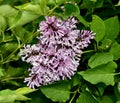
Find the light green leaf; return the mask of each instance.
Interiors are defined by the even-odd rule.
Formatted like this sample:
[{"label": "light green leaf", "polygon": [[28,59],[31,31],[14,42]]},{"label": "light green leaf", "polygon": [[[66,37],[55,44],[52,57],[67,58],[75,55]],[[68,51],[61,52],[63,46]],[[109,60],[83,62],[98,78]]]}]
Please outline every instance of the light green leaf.
[{"label": "light green leaf", "polygon": [[113,55],[109,53],[97,53],[92,56],[91,57],[88,62],[88,65],[92,68],[93,68],[100,65],[105,64],[113,60]]},{"label": "light green leaf", "polygon": [[105,34],[105,26],[104,22],[101,18],[96,15],[93,15],[92,17],[92,21],[90,26],[91,30],[95,32],[96,33],[95,40],[98,42],[102,40]]},{"label": "light green leaf", "polygon": [[22,87],[24,88],[20,88],[14,91],[18,94],[26,94],[36,91],[36,89],[32,89],[27,87]]},{"label": "light green leaf", "polygon": [[3,30],[4,31],[7,27],[6,21],[4,17],[0,15],[0,31]]},{"label": "light green leaf", "polygon": [[40,6],[42,13],[45,13],[47,9],[46,10],[47,6],[46,3],[48,2],[45,0],[39,0],[40,2]]},{"label": "light green leaf", "polygon": [[[10,29],[16,26],[21,26],[26,24],[36,19],[36,18],[38,18],[40,15],[37,15],[32,13],[33,12],[23,11],[20,19],[14,20],[14,19],[13,20],[11,19],[12,21],[10,21],[11,27],[9,29]],[[16,21],[16,22],[13,22]],[[18,15],[19,15],[19,14]],[[17,21],[18,20],[18,21]]]},{"label": "light green leaf", "polygon": [[54,84],[53,84],[46,86],[40,88],[44,95],[54,101],[64,102],[68,100],[69,100],[70,96],[70,84],[67,82],[61,81],[61,82]]},{"label": "light green leaf", "polygon": [[107,39],[114,40],[118,35],[120,30],[119,25],[119,21],[117,16],[113,17],[112,17],[104,21],[106,28],[105,37],[103,37]]},{"label": "light green leaf", "polygon": [[31,98],[26,97],[22,95],[16,94],[17,98],[16,96],[16,100],[26,101],[27,100],[31,100]]},{"label": "light green leaf", "polygon": [[98,103],[95,99],[89,92],[85,91],[86,92],[81,93],[79,97],[80,98],[78,98],[76,103]]},{"label": "light green leaf", "polygon": [[0,101],[2,101],[2,103],[7,103],[14,102],[17,96],[11,91],[11,90],[8,89],[0,91]]},{"label": "light green leaf", "polygon": [[56,0],[48,0],[47,4],[50,5],[56,5]]},{"label": "light green leaf", "polygon": [[120,101],[117,101],[117,103],[120,103]]},{"label": "light green leaf", "polygon": [[21,100],[24,101],[29,100],[31,99],[23,95],[26,94],[30,93],[36,90],[31,90],[30,88],[24,87],[22,88],[20,88],[16,90],[12,90],[8,89],[0,91],[0,103],[1,103],[2,100],[2,103],[14,103],[15,100]]},{"label": "light green leaf", "polygon": [[90,69],[86,71],[79,72],[79,74],[83,76],[83,78],[93,84],[96,84],[101,82],[106,84],[107,85],[114,85],[115,81],[114,83],[114,74],[115,70],[117,67],[116,63],[114,62],[109,62],[109,63],[101,65],[92,69]]},{"label": "light green leaf", "polygon": [[0,8],[0,15],[7,17],[11,17],[12,15],[12,17],[16,15],[17,14],[17,10],[16,10],[9,5],[1,5]]},{"label": "light green leaf", "polygon": [[62,4],[66,2],[66,0],[56,0],[56,4]]},{"label": "light green leaf", "polygon": [[15,6],[16,8],[20,10],[29,11],[35,14],[42,14],[42,10],[41,12],[42,7],[41,9],[39,4],[35,4],[27,3],[19,6]]},{"label": "light green leaf", "polygon": [[118,60],[120,57],[120,44],[119,44],[116,42],[112,44],[110,49],[109,52],[114,56],[114,60]]},{"label": "light green leaf", "polygon": [[1,66],[0,69],[0,77],[4,76],[3,70]]}]

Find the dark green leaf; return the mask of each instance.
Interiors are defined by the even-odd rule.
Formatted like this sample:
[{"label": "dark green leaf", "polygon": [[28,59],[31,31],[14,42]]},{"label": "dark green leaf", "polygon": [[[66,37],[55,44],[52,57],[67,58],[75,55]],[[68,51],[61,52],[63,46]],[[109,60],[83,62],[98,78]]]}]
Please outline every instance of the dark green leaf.
[{"label": "dark green leaf", "polygon": [[89,27],[89,23],[79,14],[74,15],[76,16],[80,23],[84,24],[85,26]]},{"label": "dark green leaf", "polygon": [[90,10],[91,9],[92,10],[93,9],[102,7],[104,1],[102,0],[83,0],[83,2],[80,6],[81,9],[85,9],[85,8]]},{"label": "dark green leaf", "polygon": [[83,78],[93,84],[96,84],[102,82],[106,84],[107,85],[114,85],[115,81],[114,83],[114,77],[115,73],[114,75],[115,70],[117,67],[116,63],[114,62],[109,62],[109,63],[101,65],[92,69],[90,69],[86,71],[79,72],[79,74],[83,76]]},{"label": "dark green leaf", "polygon": [[72,86],[74,86],[82,84],[83,81],[81,76],[77,74],[72,78]]},{"label": "dark green leaf", "polygon": [[96,15],[93,15],[92,17],[92,21],[90,26],[91,30],[92,30],[96,33],[95,40],[98,42],[102,40],[105,34],[105,26],[104,22],[101,18]]},{"label": "dark green leaf", "polygon": [[[69,16],[72,15],[79,14],[80,12],[79,7],[76,5],[69,3],[68,3],[64,6],[65,10],[65,15]],[[74,9],[73,10],[73,8],[74,8]]]},{"label": "dark green leaf", "polygon": [[111,97],[104,95],[106,96],[104,96],[100,99],[99,103],[113,103],[112,99],[111,98]]},{"label": "dark green leaf", "polygon": [[100,65],[105,64],[113,60],[113,55],[109,53],[97,53],[92,56],[91,57],[88,62],[88,65],[92,68],[93,68]]},{"label": "dark green leaf", "polygon": [[70,84],[67,82],[63,82],[65,81],[53,84],[46,86],[40,88],[41,90],[44,94],[44,95],[54,101],[64,102],[68,100],[70,97]]},{"label": "dark green leaf", "polygon": [[95,86],[97,87],[100,94],[102,96],[106,87],[107,86],[103,83],[100,83]]},{"label": "dark green leaf", "polygon": [[78,98],[76,103],[98,103],[95,99],[89,92],[85,91],[86,92],[81,93],[79,97],[80,98]]}]

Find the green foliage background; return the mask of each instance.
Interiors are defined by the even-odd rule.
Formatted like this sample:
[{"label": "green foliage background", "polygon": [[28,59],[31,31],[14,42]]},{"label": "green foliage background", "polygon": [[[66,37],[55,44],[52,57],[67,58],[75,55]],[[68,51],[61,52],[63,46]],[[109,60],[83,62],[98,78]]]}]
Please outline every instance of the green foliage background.
[{"label": "green foliage background", "polygon": [[[120,103],[120,21],[120,0],[0,0],[0,103]],[[55,15],[60,18],[65,19],[71,16],[75,16],[79,21],[78,25],[79,29],[89,29],[97,33],[90,46],[84,50],[80,63],[80,66],[78,67],[78,71],[75,76],[73,76],[71,80],[60,81],[46,86],[42,86],[36,89],[32,89],[28,88],[24,82],[24,78],[28,76],[29,72],[28,73],[29,64],[22,62],[19,55],[20,49],[23,45],[36,43],[37,41],[36,36],[40,35],[37,31],[39,23],[43,20],[45,16],[50,16]]]}]

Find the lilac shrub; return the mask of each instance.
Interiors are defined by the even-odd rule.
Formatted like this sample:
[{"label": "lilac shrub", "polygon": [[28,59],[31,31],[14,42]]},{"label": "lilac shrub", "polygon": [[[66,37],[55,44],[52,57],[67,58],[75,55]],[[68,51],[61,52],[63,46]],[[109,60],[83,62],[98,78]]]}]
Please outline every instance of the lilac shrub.
[{"label": "lilac shrub", "polygon": [[67,78],[71,79],[72,76],[76,73],[79,63],[82,52],[83,49],[88,46],[91,42],[90,40],[94,38],[95,33],[91,32],[93,31],[83,30],[78,30],[76,25],[77,21],[74,17],[71,17],[66,20],[62,21],[62,20],[57,18],[54,16],[50,17],[46,17],[45,20],[45,21],[40,22],[38,32],[39,32],[43,35],[42,36],[38,37],[39,42],[37,44],[24,46],[24,49],[21,49],[20,53],[22,60],[32,65],[32,68],[29,68],[30,73],[28,78],[25,78],[25,82],[29,83],[26,85],[29,86],[31,88],[40,87],[38,86],[50,84],[56,81],[63,80],[67,79]]}]

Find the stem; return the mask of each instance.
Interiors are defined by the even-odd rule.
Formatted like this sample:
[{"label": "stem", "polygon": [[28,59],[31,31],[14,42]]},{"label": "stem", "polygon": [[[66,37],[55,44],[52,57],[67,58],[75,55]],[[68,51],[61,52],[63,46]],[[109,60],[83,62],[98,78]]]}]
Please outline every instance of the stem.
[{"label": "stem", "polygon": [[74,99],[77,93],[81,93],[79,91],[80,86],[79,86],[76,91],[72,92],[73,93],[74,93],[72,97],[69,102],[69,103],[73,103],[72,102]]},{"label": "stem", "polygon": [[54,10],[58,7],[59,7],[59,5],[55,5],[51,10],[49,10],[48,16],[51,15]]},{"label": "stem", "polygon": [[10,40],[1,41],[0,43],[4,43],[11,42],[14,40],[12,39],[8,39]]},{"label": "stem", "polygon": [[89,53],[90,52],[94,52],[96,50],[86,50],[88,51],[83,51],[82,54]]},{"label": "stem", "polygon": [[26,77],[11,77],[9,78],[5,78],[0,81],[3,82],[9,80],[13,80],[20,79],[24,79]]}]

